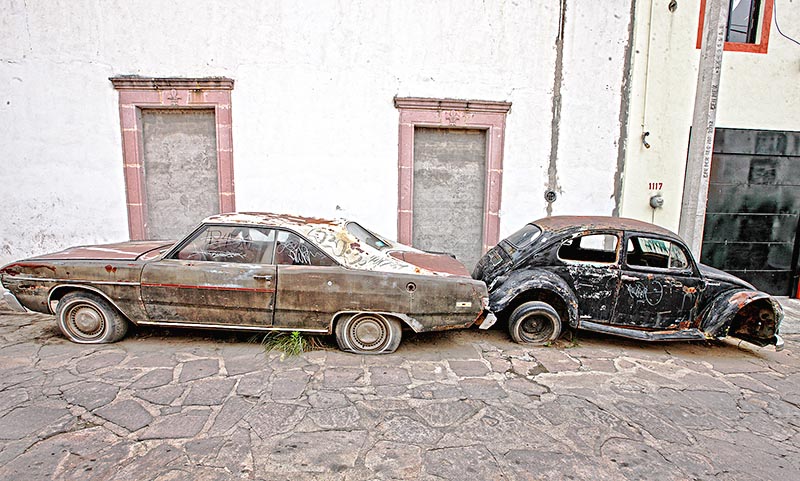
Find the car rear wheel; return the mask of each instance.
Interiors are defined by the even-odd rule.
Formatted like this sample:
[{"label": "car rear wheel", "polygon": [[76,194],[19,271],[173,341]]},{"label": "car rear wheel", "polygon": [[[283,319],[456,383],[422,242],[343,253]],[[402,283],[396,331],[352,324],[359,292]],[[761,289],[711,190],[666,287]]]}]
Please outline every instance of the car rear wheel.
[{"label": "car rear wheel", "polygon": [[509,319],[509,332],[513,340],[519,343],[542,345],[557,339],[561,332],[561,322],[559,314],[550,304],[538,301],[532,301],[521,304],[513,311]]},{"label": "car rear wheel", "polygon": [[392,317],[375,313],[359,313],[340,319],[336,326],[336,336],[338,344],[341,350],[362,354],[382,354],[394,352],[400,344],[402,333],[400,321]]},{"label": "car rear wheel", "polygon": [[73,292],[66,295],[58,302],[56,312],[59,327],[63,334],[73,342],[87,344],[106,343],[115,342],[123,338],[127,331],[128,323],[117,310],[99,295],[88,292]]}]

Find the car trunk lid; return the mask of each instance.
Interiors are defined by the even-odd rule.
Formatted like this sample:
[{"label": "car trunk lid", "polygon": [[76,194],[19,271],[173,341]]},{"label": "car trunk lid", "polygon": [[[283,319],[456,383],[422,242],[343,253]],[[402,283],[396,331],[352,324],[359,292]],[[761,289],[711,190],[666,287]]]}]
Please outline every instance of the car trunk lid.
[{"label": "car trunk lid", "polygon": [[101,260],[135,260],[149,253],[157,252],[174,244],[174,242],[168,241],[131,241],[125,242],[100,245],[80,246],[71,247],[61,251],[31,258],[31,260],[51,260],[70,259]]}]

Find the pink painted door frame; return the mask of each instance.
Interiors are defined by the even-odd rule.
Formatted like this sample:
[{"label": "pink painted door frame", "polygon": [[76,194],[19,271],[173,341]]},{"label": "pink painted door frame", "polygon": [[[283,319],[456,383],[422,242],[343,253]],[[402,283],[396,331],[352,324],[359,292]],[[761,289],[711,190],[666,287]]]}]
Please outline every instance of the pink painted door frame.
[{"label": "pink painted door frame", "polygon": [[506,116],[511,106],[509,102],[414,98],[401,98],[395,97],[395,106],[400,111],[398,174],[399,181],[398,196],[398,239],[402,244],[412,244],[413,206],[414,128],[419,127],[479,129],[487,131],[486,158],[486,183],[484,203],[484,222],[482,247],[483,253],[499,242],[499,213],[501,204],[502,166]]},{"label": "pink painted door frame", "polygon": [[226,78],[168,78],[112,77],[110,80],[119,94],[119,106],[128,217],[129,235],[132,240],[146,239],[146,214],[147,210],[145,189],[142,127],[139,112],[142,108],[153,109],[213,109],[215,114],[220,212],[235,212],[235,202],[233,168],[231,98],[234,80]]}]

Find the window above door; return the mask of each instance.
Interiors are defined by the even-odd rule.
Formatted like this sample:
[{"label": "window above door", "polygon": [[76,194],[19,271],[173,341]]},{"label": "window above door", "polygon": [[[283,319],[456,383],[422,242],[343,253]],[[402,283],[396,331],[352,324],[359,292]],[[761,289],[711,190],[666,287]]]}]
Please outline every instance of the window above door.
[{"label": "window above door", "polygon": [[142,109],[213,109],[214,113],[217,166],[219,212],[235,212],[233,165],[231,106],[231,92],[234,83],[232,79],[220,77],[200,78],[155,78],[132,76],[118,76],[109,79],[119,94],[119,105],[128,216],[129,234],[132,240],[147,239],[147,201],[144,170],[143,133],[141,114]]},{"label": "window above door", "polygon": [[[774,0],[730,0],[730,6],[728,22],[726,33],[725,51],[734,51],[756,53],[767,53],[774,4]],[[698,33],[696,47],[701,49],[703,30],[707,0],[701,0],[700,5]]]}]

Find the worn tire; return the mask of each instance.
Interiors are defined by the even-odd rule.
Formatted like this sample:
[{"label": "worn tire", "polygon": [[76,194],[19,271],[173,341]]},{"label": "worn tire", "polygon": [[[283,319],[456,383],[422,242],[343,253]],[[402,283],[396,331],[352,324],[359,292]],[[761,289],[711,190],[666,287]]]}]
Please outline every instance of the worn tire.
[{"label": "worn tire", "polygon": [[72,292],[64,296],[57,304],[56,314],[59,327],[63,334],[73,342],[84,344],[95,344],[115,342],[123,338],[127,332],[129,322],[107,301],[100,296],[90,292]]},{"label": "worn tire", "polygon": [[384,354],[394,352],[400,344],[402,333],[402,328],[399,320],[393,317],[375,313],[363,312],[341,318],[337,323],[335,330],[337,342],[341,350],[361,354]]},{"label": "worn tire", "polygon": [[513,311],[509,318],[508,329],[513,340],[519,343],[542,345],[556,340],[560,336],[562,326],[559,314],[550,304],[538,301],[532,301],[521,304]]}]

